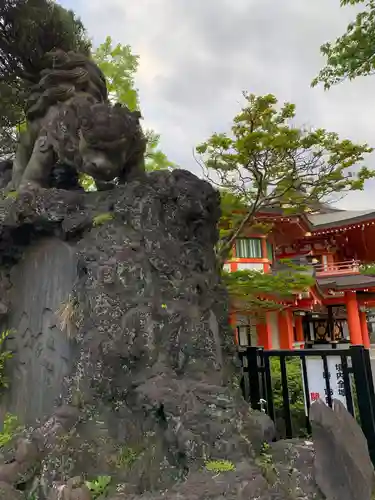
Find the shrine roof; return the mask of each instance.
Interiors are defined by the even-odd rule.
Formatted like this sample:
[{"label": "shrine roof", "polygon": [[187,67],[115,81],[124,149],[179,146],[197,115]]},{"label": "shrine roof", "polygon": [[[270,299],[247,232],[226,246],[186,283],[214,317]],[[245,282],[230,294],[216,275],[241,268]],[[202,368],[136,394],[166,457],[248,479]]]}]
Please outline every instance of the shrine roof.
[{"label": "shrine roof", "polygon": [[344,290],[353,288],[355,289],[366,288],[370,288],[375,287],[375,276],[366,275],[362,274],[353,274],[351,275],[346,275],[323,277],[319,277],[316,279],[317,283],[321,288],[325,289],[330,288],[338,290]]},{"label": "shrine roof", "polygon": [[367,220],[375,219],[375,210],[356,211],[338,210],[333,212],[328,213],[310,214],[305,214],[308,220],[312,226],[313,229],[317,229],[328,228],[338,226],[346,225]]}]

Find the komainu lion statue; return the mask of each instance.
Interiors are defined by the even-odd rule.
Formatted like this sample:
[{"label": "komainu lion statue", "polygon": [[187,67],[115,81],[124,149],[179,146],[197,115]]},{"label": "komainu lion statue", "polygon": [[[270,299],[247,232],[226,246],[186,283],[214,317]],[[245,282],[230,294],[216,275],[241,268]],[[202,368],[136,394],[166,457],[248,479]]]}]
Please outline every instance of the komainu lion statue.
[{"label": "komainu lion statue", "polygon": [[41,72],[41,78],[38,84],[33,86],[28,97],[26,109],[27,127],[20,140],[13,166],[12,179],[8,188],[19,190],[28,186],[49,188],[53,185],[53,172],[57,170],[65,172],[74,181],[70,185],[78,184],[79,172],[91,175],[98,184],[117,180],[120,184],[144,172],[144,157],[146,146],[146,140],[140,125],[140,113],[130,111],[126,106],[112,105],[108,101],[105,79],[99,68],[90,60],[79,54],[57,51],[47,54],[45,68]]}]

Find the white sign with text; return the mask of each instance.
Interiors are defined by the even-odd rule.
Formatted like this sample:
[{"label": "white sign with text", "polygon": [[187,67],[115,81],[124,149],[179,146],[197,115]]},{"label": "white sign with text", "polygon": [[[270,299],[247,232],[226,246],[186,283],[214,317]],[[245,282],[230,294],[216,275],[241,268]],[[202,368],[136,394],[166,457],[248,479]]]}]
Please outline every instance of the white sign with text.
[{"label": "white sign with text", "polygon": [[[323,359],[319,357],[308,356],[305,358],[306,362],[306,368],[309,392],[310,405],[319,399],[328,404],[328,398],[325,375],[324,370]],[[328,374],[330,388],[331,398],[341,401],[347,409],[347,402],[345,392],[343,372],[340,356],[327,356]],[[305,402],[305,410],[307,416],[307,410],[306,399]]]}]

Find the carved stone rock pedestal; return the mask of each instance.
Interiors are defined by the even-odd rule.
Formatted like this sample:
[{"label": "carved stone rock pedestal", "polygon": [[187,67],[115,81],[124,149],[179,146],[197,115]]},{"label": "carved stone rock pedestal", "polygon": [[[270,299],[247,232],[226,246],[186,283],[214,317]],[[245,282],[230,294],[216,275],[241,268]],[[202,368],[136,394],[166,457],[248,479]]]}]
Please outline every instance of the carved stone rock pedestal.
[{"label": "carved stone rock pedestal", "polygon": [[3,462],[0,466],[0,485],[11,500],[18,500],[35,490],[39,500],[88,500],[88,490],[82,478],[103,489],[110,500],[131,499],[257,499],[261,500],[324,499],[311,471],[314,458],[313,448],[301,442],[275,443],[270,446],[270,460],[261,454],[262,443],[274,439],[274,428],[266,415],[251,412],[238,391],[238,362],[227,320],[227,298],[218,276],[214,252],[219,214],[219,196],[212,186],[186,171],[177,170],[173,172],[156,172],[112,190],[87,194],[54,189],[30,191],[3,196],[0,202],[0,274],[9,308],[1,326],[15,330],[7,344],[15,353],[8,366],[10,387],[1,399],[2,411],[16,413],[27,427],[20,441],[3,450]]}]

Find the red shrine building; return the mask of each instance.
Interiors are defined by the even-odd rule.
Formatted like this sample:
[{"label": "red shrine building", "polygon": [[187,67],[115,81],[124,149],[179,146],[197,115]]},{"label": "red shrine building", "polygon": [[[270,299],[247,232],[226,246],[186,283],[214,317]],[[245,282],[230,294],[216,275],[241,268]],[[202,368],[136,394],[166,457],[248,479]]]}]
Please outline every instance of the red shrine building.
[{"label": "red shrine building", "polygon": [[329,344],[337,342],[370,347],[367,314],[375,305],[375,275],[365,274],[362,265],[375,263],[375,211],[350,211],[335,209],[328,205],[319,205],[316,210],[296,215],[285,215],[279,210],[257,214],[257,222],[272,223],[272,230],[267,234],[256,234],[247,229],[236,241],[231,258],[225,265],[225,269],[230,272],[241,270],[258,270],[265,273],[276,272],[283,268],[282,260],[287,259],[298,265],[304,265],[315,276],[315,285],[306,292],[278,300],[275,291],[275,300],[281,305],[276,310],[266,312],[266,319],[254,324],[254,319],[237,307],[231,311],[230,321],[235,330],[236,341],[240,346],[255,345],[262,346],[266,349],[290,349],[308,344]]}]

